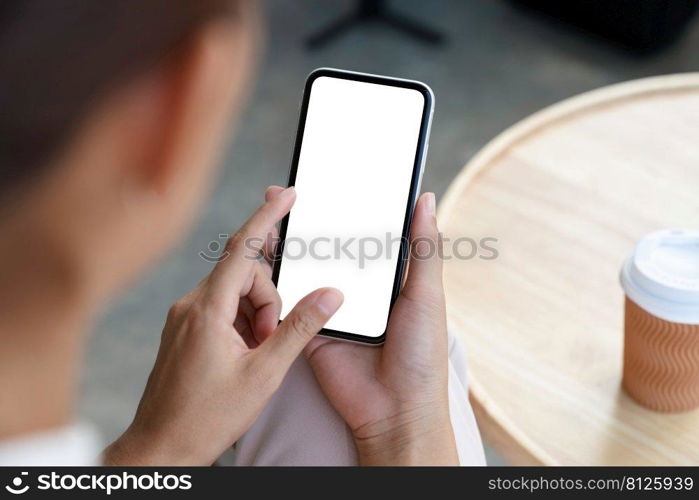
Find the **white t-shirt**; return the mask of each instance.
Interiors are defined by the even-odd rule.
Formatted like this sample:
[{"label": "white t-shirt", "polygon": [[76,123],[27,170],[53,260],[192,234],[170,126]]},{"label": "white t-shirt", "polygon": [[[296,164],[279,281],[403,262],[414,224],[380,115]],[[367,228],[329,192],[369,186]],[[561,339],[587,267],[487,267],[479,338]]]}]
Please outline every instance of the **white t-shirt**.
[{"label": "white t-shirt", "polygon": [[0,466],[83,466],[98,465],[101,451],[101,442],[95,428],[88,424],[78,423],[62,428],[39,432],[0,441]]}]

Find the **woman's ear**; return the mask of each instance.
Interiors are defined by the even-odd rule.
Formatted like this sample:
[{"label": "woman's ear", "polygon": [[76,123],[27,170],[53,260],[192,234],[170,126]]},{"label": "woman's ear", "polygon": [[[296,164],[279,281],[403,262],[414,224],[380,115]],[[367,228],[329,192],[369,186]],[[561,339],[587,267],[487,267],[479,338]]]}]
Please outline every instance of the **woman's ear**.
[{"label": "woman's ear", "polygon": [[145,188],[166,198],[173,194],[181,201],[191,197],[208,185],[224,139],[230,132],[230,116],[238,116],[253,64],[253,37],[241,31],[244,27],[232,21],[219,21],[206,26],[184,43],[157,68],[133,86],[132,110],[127,119],[129,129],[124,131],[127,141],[134,146],[130,150],[139,155],[132,164],[132,170],[123,172]]},{"label": "woman's ear", "polygon": [[86,117],[74,139],[52,168],[40,193],[33,197],[37,217],[54,235],[86,272],[97,276],[104,295],[108,295],[170,246],[195,217],[212,181],[224,138],[232,134],[231,121],[239,115],[248,82],[252,75],[257,28],[255,23],[237,19],[211,22],[185,41],[165,60],[112,93]]}]

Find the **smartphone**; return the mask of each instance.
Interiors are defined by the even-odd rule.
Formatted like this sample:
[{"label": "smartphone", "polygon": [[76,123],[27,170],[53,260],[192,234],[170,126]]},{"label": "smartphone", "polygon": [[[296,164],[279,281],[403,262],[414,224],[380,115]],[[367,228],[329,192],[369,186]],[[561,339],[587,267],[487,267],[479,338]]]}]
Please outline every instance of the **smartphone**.
[{"label": "smartphone", "polygon": [[325,336],[370,344],[384,343],[390,312],[400,290],[409,251],[409,230],[423,172],[434,103],[433,92],[422,82],[325,68],[311,72],[306,81],[288,184],[295,187],[297,195],[295,205],[280,225],[280,237],[274,261],[273,278],[282,300],[282,320],[299,300],[317,288],[332,286],[344,292],[345,302],[320,333]]}]

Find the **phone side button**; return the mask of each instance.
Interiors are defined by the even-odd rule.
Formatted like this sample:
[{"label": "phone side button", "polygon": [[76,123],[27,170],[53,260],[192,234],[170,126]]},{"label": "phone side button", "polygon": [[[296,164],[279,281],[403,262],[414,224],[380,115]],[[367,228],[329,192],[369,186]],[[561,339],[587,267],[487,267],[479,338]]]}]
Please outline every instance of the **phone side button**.
[{"label": "phone side button", "polygon": [[421,164],[420,171],[416,191],[416,192],[418,196],[421,192],[421,186],[425,170],[425,160],[423,156],[422,166]]}]

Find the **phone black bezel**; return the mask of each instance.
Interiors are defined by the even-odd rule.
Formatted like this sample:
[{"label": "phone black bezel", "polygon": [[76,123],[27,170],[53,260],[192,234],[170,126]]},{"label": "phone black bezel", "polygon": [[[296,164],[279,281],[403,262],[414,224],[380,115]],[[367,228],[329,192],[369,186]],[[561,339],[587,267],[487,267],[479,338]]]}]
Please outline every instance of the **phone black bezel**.
[{"label": "phone black bezel", "polygon": [[[296,178],[311,91],[314,81],[321,77],[329,77],[411,89],[419,91],[425,100],[416,150],[408,199],[402,234],[402,239],[385,330],[380,336],[372,337],[324,328],[318,333],[324,336],[375,345],[384,343],[389,320],[392,309],[400,291],[406,266],[409,249],[408,238],[419,186],[422,164],[426,152],[433,106],[433,96],[431,90],[425,84],[415,81],[398,79],[390,77],[352,72],[328,68],[320,68],[309,74],[305,83],[288,182],[288,186],[294,186]],[[290,213],[280,222],[279,241],[275,253],[272,280],[277,287],[281,265],[281,261]]]}]

